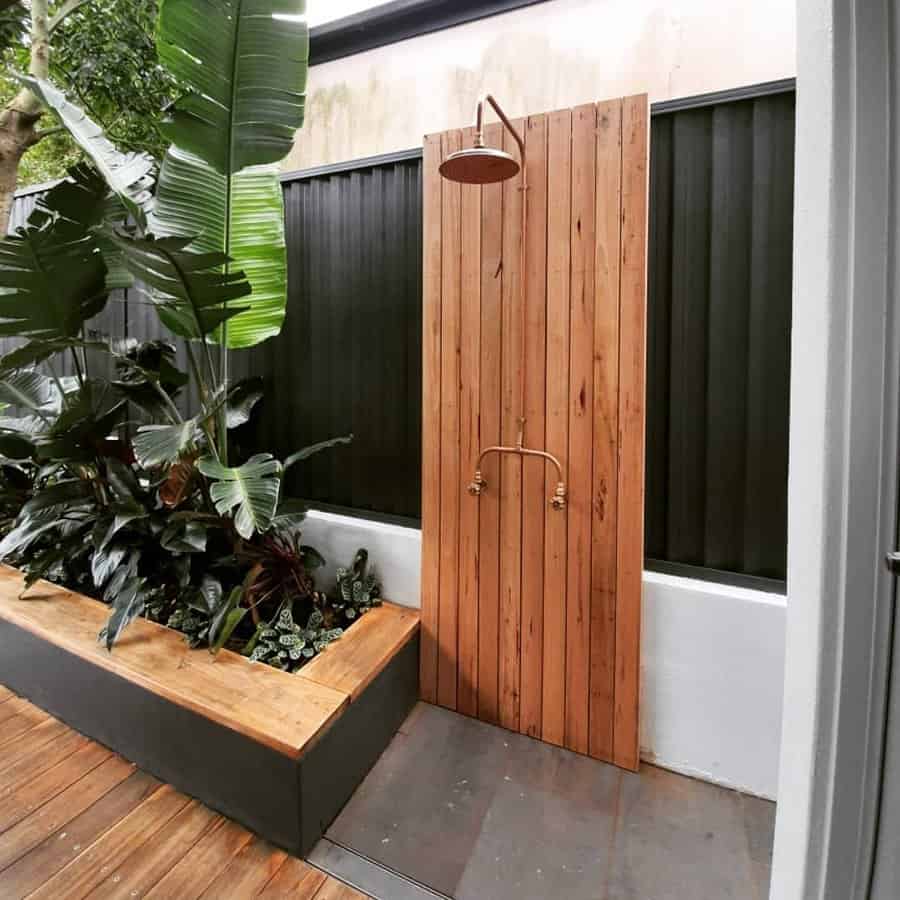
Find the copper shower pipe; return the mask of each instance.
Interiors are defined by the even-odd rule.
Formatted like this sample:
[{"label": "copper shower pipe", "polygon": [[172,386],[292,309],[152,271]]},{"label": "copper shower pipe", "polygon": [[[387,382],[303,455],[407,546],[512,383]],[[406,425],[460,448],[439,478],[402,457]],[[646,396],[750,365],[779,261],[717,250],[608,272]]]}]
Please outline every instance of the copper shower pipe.
[{"label": "copper shower pipe", "polygon": [[525,285],[527,255],[528,189],[525,140],[515,127],[492,95],[488,94],[479,99],[476,111],[476,125],[475,148],[484,148],[484,106],[487,102],[494,110],[504,126],[518,145],[521,163],[522,221],[520,271],[519,275],[521,322],[521,357],[519,395],[519,407],[521,415],[518,421],[518,433],[516,446],[496,446],[485,449],[480,454],[474,479],[467,490],[478,498],[489,486],[483,476],[482,467],[483,460],[490,454],[513,454],[522,457],[540,458],[552,464],[558,473],[558,482],[554,493],[550,499],[551,506],[557,510],[564,510],[567,504],[567,489],[561,463],[556,457],[545,451],[530,449],[524,446],[526,394],[527,324],[526,292]]}]

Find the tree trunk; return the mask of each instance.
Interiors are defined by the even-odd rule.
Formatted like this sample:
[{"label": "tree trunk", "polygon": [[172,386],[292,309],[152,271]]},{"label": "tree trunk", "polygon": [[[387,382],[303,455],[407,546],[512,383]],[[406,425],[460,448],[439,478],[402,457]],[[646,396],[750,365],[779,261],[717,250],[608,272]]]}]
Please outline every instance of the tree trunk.
[{"label": "tree trunk", "polygon": [[[41,139],[36,126],[42,114],[41,106],[37,98],[29,91],[23,89],[0,113],[0,239],[6,236],[18,178],[18,167],[25,152]],[[46,79],[49,73],[50,34],[48,11],[48,0],[31,0],[31,56],[29,72],[36,77]]]},{"label": "tree trunk", "polygon": [[0,116],[0,240],[7,234],[17,184],[19,164],[24,153],[34,143],[36,116],[28,116],[8,108]]}]

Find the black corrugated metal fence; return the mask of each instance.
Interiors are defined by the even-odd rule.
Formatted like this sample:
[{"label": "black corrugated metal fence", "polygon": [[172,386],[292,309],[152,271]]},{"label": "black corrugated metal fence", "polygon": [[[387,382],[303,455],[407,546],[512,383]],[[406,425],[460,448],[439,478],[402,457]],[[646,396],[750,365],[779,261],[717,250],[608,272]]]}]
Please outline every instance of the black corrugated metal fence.
[{"label": "black corrugated metal fence", "polygon": [[[647,552],[652,564],[683,565],[783,580],[786,566],[787,483],[795,96],[792,88],[777,86],[740,100],[716,97],[714,103],[666,105],[652,119],[648,368]],[[233,354],[232,374],[263,376],[267,394],[247,444],[285,456],[302,445],[353,432],[353,445],[314,458],[291,475],[291,492],[312,502],[417,520],[420,510],[422,229],[421,154],[413,152],[286,176],[284,185],[289,266],[288,314],[282,335],[250,351]],[[112,302],[96,330],[145,338],[161,334],[156,313],[133,292]],[[32,195],[19,199],[13,220],[20,225],[34,200]]]}]

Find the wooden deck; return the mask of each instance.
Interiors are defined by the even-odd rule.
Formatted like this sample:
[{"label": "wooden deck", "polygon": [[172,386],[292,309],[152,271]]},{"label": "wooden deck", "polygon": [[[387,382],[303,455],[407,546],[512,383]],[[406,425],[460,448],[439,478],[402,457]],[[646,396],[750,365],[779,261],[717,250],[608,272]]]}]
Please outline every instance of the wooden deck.
[{"label": "wooden deck", "polygon": [[270,845],[62,724],[0,685],[0,899],[5,900],[24,898],[63,900],[82,898],[156,898],[162,900],[201,898],[296,898],[300,900],[353,900],[366,896]]}]

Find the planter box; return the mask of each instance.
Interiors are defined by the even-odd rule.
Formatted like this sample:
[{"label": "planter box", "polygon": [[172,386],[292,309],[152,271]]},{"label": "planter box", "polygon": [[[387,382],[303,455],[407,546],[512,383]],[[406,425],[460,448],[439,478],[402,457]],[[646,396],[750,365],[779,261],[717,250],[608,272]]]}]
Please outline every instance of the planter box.
[{"label": "planter box", "polygon": [[180,634],[143,619],[134,622],[111,654],[96,642],[109,612],[104,604],[42,581],[20,599],[24,579],[17,570],[0,566],[0,682],[94,740],[293,854],[307,854],[389,743],[418,697],[418,612],[389,604],[367,613],[340,639],[295,676],[252,662],[227,650],[214,657],[204,650],[190,650]]}]

